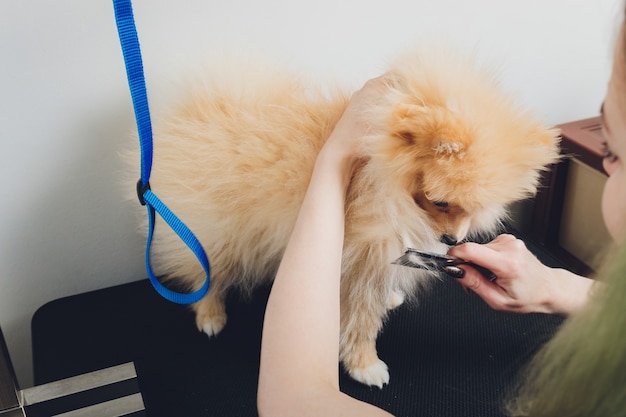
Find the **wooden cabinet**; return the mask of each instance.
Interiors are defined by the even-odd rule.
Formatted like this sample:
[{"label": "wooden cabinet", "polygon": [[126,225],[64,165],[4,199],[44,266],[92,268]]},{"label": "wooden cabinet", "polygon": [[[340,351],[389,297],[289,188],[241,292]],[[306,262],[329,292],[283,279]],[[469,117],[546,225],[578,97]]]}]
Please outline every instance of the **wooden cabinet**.
[{"label": "wooden cabinet", "polygon": [[533,202],[529,221],[525,232],[528,237],[545,248],[548,252],[580,274],[588,275],[596,269],[612,241],[605,228],[601,212],[601,194],[607,177],[602,166],[604,140],[602,135],[600,117],[595,117],[556,126],[562,131],[561,151],[563,158],[560,163],[553,165],[550,170],[544,173],[541,186]]}]

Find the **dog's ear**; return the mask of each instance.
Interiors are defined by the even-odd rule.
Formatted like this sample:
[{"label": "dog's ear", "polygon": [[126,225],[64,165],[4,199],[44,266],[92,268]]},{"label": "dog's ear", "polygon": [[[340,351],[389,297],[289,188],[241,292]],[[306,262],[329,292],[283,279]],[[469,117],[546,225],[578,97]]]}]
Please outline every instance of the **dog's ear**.
[{"label": "dog's ear", "polygon": [[408,103],[401,103],[395,107],[392,119],[392,130],[396,136],[401,138],[411,145],[414,144],[423,131],[423,125],[422,121],[428,116],[428,108],[422,104]]},{"label": "dog's ear", "polygon": [[546,128],[538,126],[529,133],[521,136],[527,145],[521,148],[525,153],[523,158],[530,166],[530,168],[535,169],[537,165],[542,166],[546,166],[557,162],[564,157],[560,152],[560,141],[561,133],[559,129],[551,128]]},{"label": "dog's ear", "polygon": [[402,139],[406,145],[410,145],[415,153],[419,149],[422,156],[440,159],[447,159],[455,157],[462,158],[467,150],[467,142],[470,136],[461,119],[456,117],[441,106],[428,107],[422,103],[406,102],[397,105],[394,111],[391,129],[395,136]]}]

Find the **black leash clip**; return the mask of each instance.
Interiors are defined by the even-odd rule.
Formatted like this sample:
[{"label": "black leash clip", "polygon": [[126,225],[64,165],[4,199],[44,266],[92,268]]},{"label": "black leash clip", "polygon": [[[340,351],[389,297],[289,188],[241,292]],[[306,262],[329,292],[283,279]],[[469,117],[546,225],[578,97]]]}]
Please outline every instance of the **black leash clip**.
[{"label": "black leash clip", "polygon": [[147,205],[145,200],[144,195],[146,191],[151,190],[150,184],[148,181],[144,187],[143,182],[141,178],[140,178],[137,183],[137,187],[136,185],[138,199],[141,205],[143,206]]}]

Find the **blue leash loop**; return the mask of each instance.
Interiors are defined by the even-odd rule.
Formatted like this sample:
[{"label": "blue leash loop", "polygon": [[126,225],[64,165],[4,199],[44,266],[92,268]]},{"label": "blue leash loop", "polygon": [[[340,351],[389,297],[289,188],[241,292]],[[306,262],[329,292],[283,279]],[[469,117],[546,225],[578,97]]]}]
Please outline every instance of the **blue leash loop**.
[{"label": "blue leash loop", "polygon": [[[191,231],[151,190],[149,181],[151,172],[153,151],[152,130],[140,48],[132,8],[131,0],[113,0],[116,21],[125,64],[138,131],[141,151],[141,177],[137,184],[137,192],[140,203],[146,206],[148,213],[148,234],[146,246],[146,267],[150,281],[157,292],[166,299],[177,304],[191,304],[200,300],[208,291],[210,284],[210,265],[206,254],[199,241]],[[174,231],[178,235],[194,254],[204,269],[206,276],[204,285],[199,289],[190,293],[179,293],[164,286],[154,275],[150,261],[150,251],[155,225],[157,212]]]}]

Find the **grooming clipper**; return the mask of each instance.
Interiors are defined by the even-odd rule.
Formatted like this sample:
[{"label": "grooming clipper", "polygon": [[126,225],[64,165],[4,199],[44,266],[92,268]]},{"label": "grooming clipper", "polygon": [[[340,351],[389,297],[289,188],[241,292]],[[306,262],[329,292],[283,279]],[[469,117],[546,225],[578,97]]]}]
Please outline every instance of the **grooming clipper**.
[{"label": "grooming clipper", "polygon": [[444,255],[425,251],[421,251],[411,248],[407,248],[402,256],[391,263],[394,264],[421,269],[439,271],[445,271],[445,268],[450,267],[454,267],[465,264],[470,266],[476,269],[484,276],[491,281],[495,281],[497,277],[493,272],[486,268],[465,260]]}]

